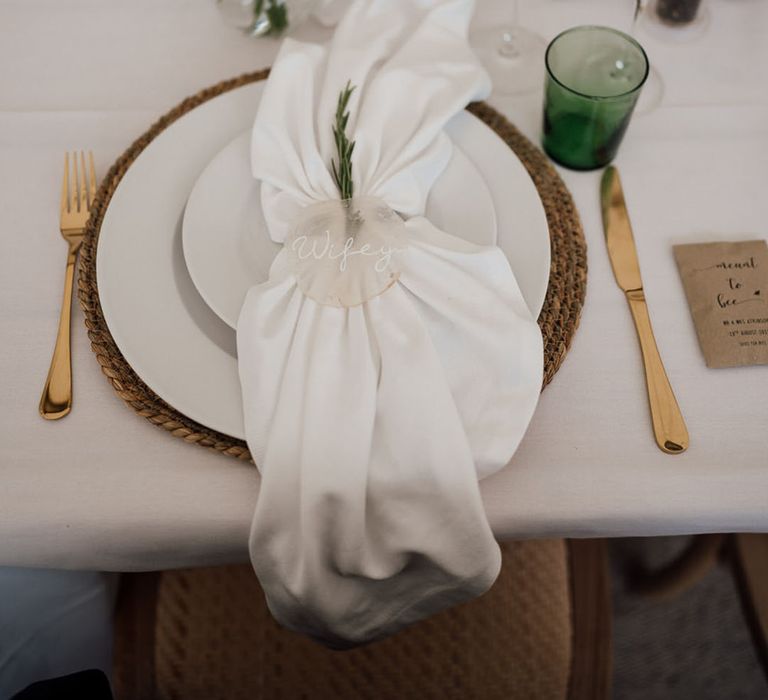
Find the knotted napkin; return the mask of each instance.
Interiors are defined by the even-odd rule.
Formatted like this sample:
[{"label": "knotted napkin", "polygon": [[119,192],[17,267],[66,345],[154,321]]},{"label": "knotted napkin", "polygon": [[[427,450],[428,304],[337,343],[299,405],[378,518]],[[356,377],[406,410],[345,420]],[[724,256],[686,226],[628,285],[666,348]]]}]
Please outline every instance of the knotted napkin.
[{"label": "knotted napkin", "polygon": [[[250,557],[274,617],[282,624],[338,648],[377,639],[430,614],[486,592],[499,572],[500,554],[483,509],[477,481],[503,467],[515,451],[534,410],[542,382],[542,338],[505,257],[497,247],[480,247],[436,229],[423,215],[429,190],[450,159],[452,145],[442,128],[453,115],[489,92],[489,80],[468,45],[467,30],[473,7],[472,0],[357,0],[344,15],[329,45],[284,41],[259,105],[252,136],[252,169],[261,184],[262,207],[272,239],[285,244],[272,266],[268,281],[249,290],[238,322],[237,339],[247,441],[262,478],[250,535]],[[353,86],[348,132],[355,141],[351,173],[361,209],[341,223],[354,232],[380,218],[386,233],[371,240],[396,240],[394,258],[380,270],[381,257],[360,255],[330,282],[328,257],[299,255],[297,230],[314,234],[345,209],[329,165],[336,156],[333,128],[338,97],[349,80]],[[338,284],[350,272],[364,282],[336,296]],[[325,206],[336,210],[323,219]]]}]

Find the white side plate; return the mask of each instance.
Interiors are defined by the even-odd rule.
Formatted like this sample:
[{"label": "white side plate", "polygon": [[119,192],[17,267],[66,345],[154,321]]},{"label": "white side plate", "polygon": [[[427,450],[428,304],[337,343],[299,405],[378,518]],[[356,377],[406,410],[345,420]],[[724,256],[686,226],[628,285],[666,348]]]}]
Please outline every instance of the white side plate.
[{"label": "white side plate", "polygon": [[[212,310],[234,330],[246,292],[256,284],[266,281],[271,264],[281,247],[270,239],[260,202],[260,184],[251,176],[250,155],[250,128],[220,152],[205,169],[196,183],[187,203],[183,220],[183,251],[189,273],[200,294]],[[425,214],[438,228],[481,245],[493,245],[496,241],[496,223],[494,203],[485,182],[475,166],[459,147],[454,146],[451,160],[431,190]]]}]

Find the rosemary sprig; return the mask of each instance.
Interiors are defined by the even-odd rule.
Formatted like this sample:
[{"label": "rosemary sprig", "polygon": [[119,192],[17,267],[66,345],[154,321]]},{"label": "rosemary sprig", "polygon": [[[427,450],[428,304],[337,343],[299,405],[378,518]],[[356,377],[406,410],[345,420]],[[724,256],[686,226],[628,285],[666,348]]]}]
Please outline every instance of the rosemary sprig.
[{"label": "rosemary sprig", "polygon": [[341,92],[338,100],[333,131],[337,151],[338,163],[332,158],[332,169],[334,178],[339,190],[341,199],[344,200],[351,199],[353,195],[352,166],[351,158],[355,145],[354,141],[350,141],[346,133],[346,129],[349,117],[348,104],[355,87],[348,81],[346,86]]}]

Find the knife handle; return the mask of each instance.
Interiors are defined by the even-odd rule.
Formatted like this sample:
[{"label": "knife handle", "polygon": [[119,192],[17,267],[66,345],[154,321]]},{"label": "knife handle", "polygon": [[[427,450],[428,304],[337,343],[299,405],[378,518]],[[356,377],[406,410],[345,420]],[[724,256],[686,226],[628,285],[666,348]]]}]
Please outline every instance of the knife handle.
[{"label": "knife handle", "polygon": [[689,436],[682,414],[670,384],[657,347],[643,290],[627,290],[626,295],[634,321],[642,353],[653,427],[656,443],[662,451],[671,454],[679,454],[689,447]]}]

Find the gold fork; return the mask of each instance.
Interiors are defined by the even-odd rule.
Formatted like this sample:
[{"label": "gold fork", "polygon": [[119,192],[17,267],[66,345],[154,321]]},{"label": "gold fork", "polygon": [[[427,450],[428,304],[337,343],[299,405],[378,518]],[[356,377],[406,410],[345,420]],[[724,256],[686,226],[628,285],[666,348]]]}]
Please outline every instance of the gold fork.
[{"label": "gold fork", "polygon": [[92,152],[88,151],[89,167],[86,178],[85,153],[79,151],[80,164],[78,168],[78,153],[72,152],[72,168],[70,173],[70,154],[66,153],[60,205],[60,231],[68,246],[64,292],[55,347],[47,378],[39,406],[40,413],[45,419],[54,420],[62,418],[70,412],[72,403],[72,375],[70,342],[71,308],[75,265],[78,252],[82,242],[90,210],[96,191],[95,169]]}]

